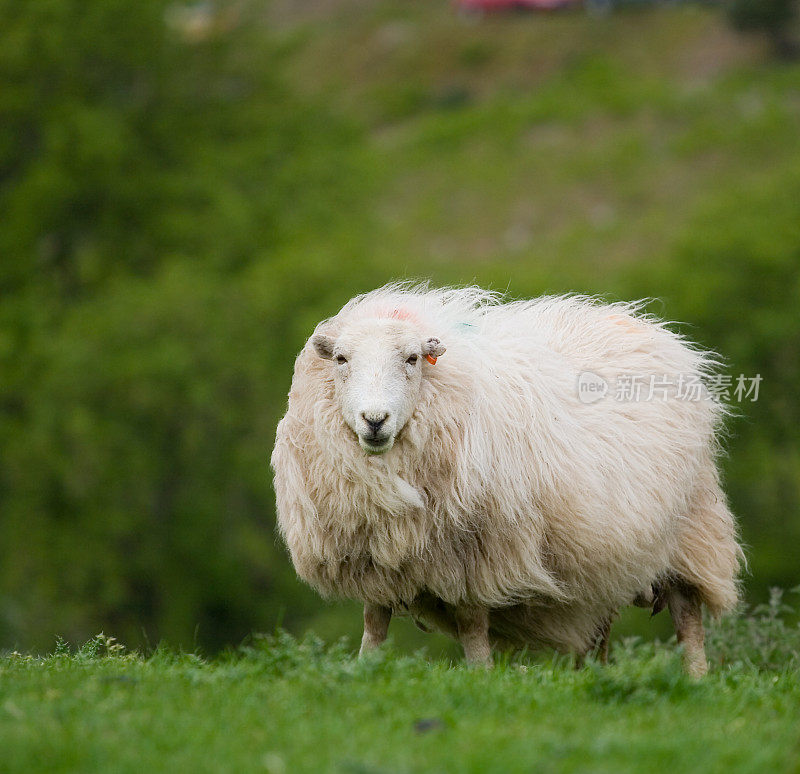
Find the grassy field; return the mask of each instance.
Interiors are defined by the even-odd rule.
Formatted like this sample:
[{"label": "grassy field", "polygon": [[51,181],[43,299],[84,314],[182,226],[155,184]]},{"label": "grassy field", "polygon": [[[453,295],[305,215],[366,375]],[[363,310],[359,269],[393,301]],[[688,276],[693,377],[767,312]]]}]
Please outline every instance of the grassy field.
[{"label": "grassy field", "polygon": [[785,608],[777,596],[752,616],[729,619],[709,631],[712,672],[699,683],[684,677],[674,644],[616,643],[609,667],[591,662],[577,671],[567,657],[501,658],[493,671],[469,669],[463,663],[401,655],[387,648],[358,661],[345,644],[328,646],[311,636],[300,642],[285,634],[255,638],[236,652],[213,660],[161,650],[147,657],[126,653],[113,639],[100,635],[75,652],[61,643],[54,654],[41,658],[11,653],[0,660],[0,772],[100,772],[182,771],[205,772],[346,772],[362,774],[385,772],[800,772],[800,630],[784,623]]}]

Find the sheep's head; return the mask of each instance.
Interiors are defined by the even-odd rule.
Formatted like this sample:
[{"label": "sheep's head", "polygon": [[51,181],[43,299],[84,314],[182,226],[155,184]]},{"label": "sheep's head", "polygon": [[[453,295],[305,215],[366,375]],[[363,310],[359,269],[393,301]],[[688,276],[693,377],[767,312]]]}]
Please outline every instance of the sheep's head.
[{"label": "sheep's head", "polygon": [[333,361],[335,370],[334,381],[336,398],[344,421],[354,432],[362,449],[371,454],[383,454],[391,449],[397,436],[411,417],[418,399],[423,377],[423,363],[444,354],[445,348],[437,338],[420,336],[418,327],[411,322],[395,319],[373,319],[359,321],[346,326],[335,339],[323,334],[315,334],[310,341],[319,357]]}]

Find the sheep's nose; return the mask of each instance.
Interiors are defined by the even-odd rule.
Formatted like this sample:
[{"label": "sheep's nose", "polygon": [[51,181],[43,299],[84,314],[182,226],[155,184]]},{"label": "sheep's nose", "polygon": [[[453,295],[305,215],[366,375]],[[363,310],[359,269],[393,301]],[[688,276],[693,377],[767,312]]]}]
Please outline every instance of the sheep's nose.
[{"label": "sheep's nose", "polygon": [[372,434],[376,435],[388,417],[388,413],[379,414],[362,412],[361,416],[369,427]]}]

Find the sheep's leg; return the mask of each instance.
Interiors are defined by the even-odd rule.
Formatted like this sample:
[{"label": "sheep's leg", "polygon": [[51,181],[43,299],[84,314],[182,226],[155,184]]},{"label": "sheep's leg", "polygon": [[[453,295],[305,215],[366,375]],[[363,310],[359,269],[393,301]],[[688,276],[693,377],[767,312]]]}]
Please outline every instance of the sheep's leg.
[{"label": "sheep's leg", "polygon": [[359,656],[378,647],[386,640],[389,625],[391,618],[392,612],[391,608],[369,603],[365,603],[364,608],[364,629]]},{"label": "sheep's leg", "polygon": [[488,634],[489,626],[489,614],[485,608],[471,607],[457,607],[455,613],[458,638],[463,648],[467,662],[472,665],[493,666]]},{"label": "sheep's leg", "polygon": [[611,627],[613,621],[613,617],[608,617],[599,626],[591,644],[586,651],[575,653],[574,668],[578,670],[582,669],[585,664],[586,656],[591,653],[604,665],[608,664],[608,659]]},{"label": "sheep's leg", "polygon": [[596,656],[602,665],[607,665],[608,661],[610,636],[612,619],[608,617],[601,626],[595,642]]},{"label": "sheep's leg", "polygon": [[702,610],[699,595],[695,589],[681,584],[676,584],[669,589],[667,601],[679,643],[684,646],[683,661],[684,669],[692,678],[699,678],[706,674],[708,667],[704,647],[704,632],[702,620]]},{"label": "sheep's leg", "polygon": [[409,607],[409,611],[416,624],[429,632],[431,628],[439,631],[454,639],[458,639],[458,633],[453,608],[430,594],[421,594]]}]

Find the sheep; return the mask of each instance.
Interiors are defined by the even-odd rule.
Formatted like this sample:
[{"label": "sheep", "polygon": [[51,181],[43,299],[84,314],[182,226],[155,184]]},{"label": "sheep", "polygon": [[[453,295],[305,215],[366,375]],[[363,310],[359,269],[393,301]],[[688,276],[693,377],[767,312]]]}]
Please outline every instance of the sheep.
[{"label": "sheep", "polygon": [[[442,631],[461,642],[468,663],[491,665],[493,648],[550,647],[581,656],[605,640],[616,610],[637,600],[650,605],[654,586],[671,610],[687,673],[699,677],[707,671],[701,605],[715,616],[734,607],[738,599],[737,575],[743,556],[716,467],[724,406],[706,386],[718,367],[718,358],[694,346],[635,303],[609,303],[576,294],[515,301],[479,288],[432,288],[425,284],[392,284],[352,299],[334,316],[320,323],[297,358],[286,413],[279,423],[272,457],[279,529],[298,575],[323,595],[350,598],[364,602],[363,654],[384,642],[392,615],[410,615],[422,628]],[[656,384],[656,395],[622,394],[636,376],[644,394]]]}]

